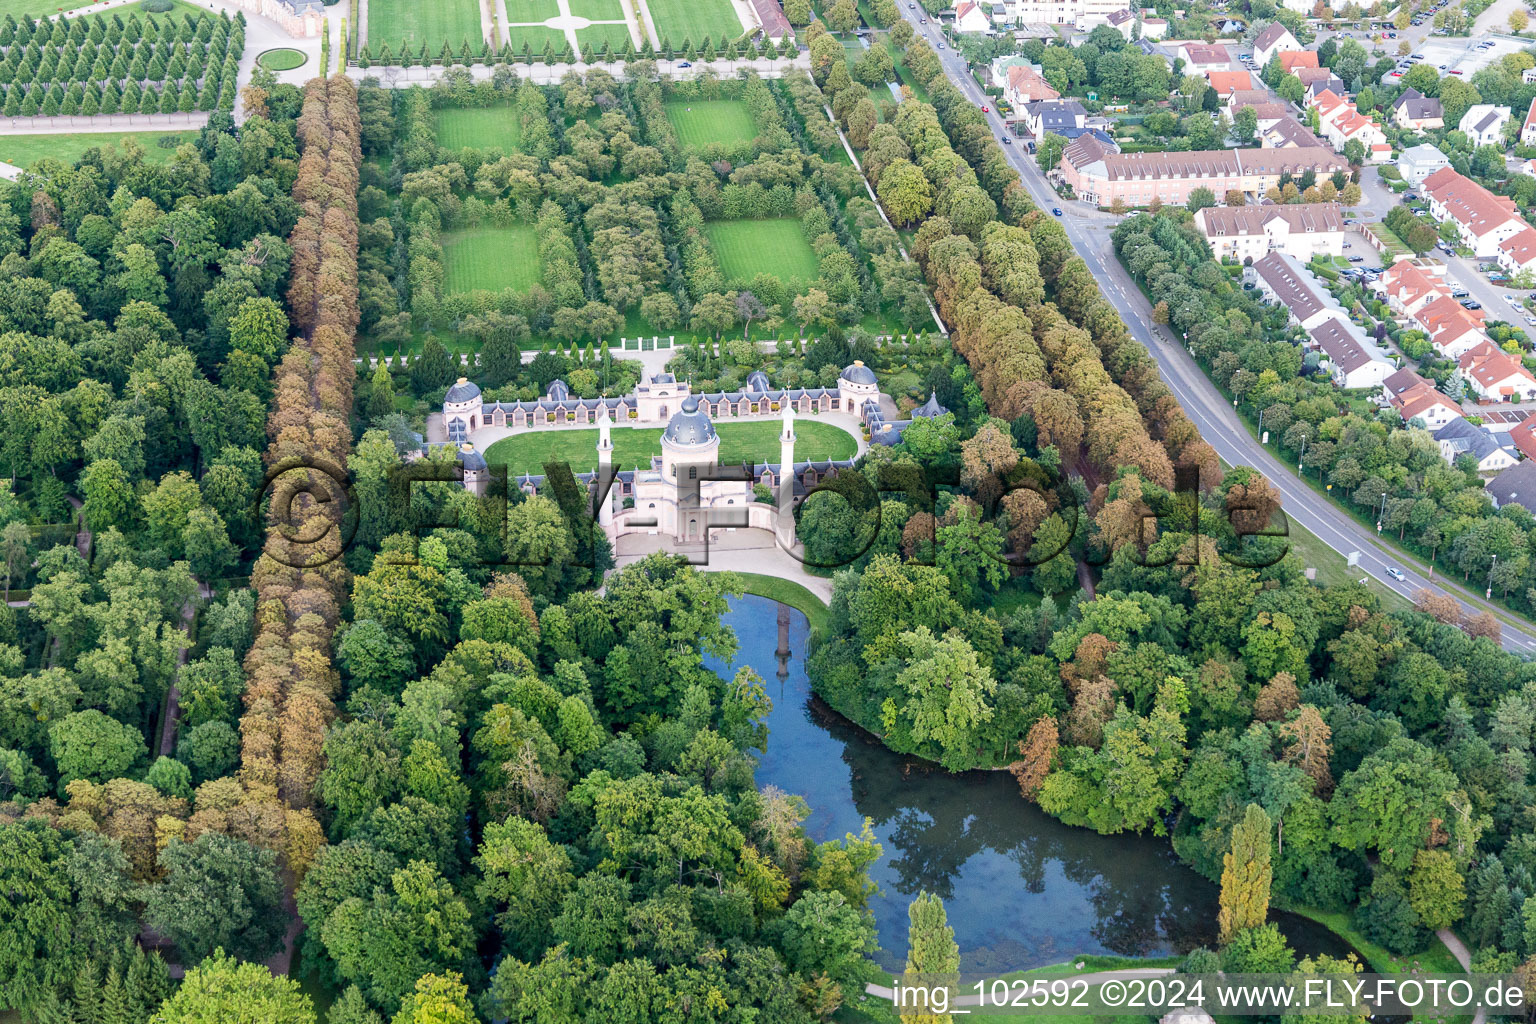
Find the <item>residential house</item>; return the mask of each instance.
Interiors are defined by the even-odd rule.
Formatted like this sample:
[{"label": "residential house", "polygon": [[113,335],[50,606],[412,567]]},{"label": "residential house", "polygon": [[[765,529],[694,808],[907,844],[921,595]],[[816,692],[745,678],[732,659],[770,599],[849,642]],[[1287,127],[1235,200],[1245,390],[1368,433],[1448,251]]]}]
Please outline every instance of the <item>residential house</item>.
[{"label": "residential house", "polygon": [[1422,309],[1439,299],[1451,297],[1451,291],[1444,281],[1444,266],[1437,264],[1440,273],[1435,273],[1429,261],[1406,257],[1395,262],[1384,271],[1376,285],[1377,289],[1386,296],[1389,307],[1394,311],[1414,318]]},{"label": "residential house", "polygon": [[1278,53],[1279,64],[1285,72],[1290,73],[1300,68],[1316,68],[1320,66],[1317,52],[1309,50],[1290,50]]},{"label": "residential house", "polygon": [[1259,136],[1261,146],[1265,148],[1309,148],[1323,146],[1325,142],[1292,115],[1281,118],[1272,125],[1261,131]]},{"label": "residential house", "polygon": [[1417,90],[1410,87],[1403,92],[1391,106],[1393,122],[1403,128],[1418,131],[1444,128],[1444,122],[1441,101],[1437,98],[1426,97]]},{"label": "residential house", "polygon": [[1061,95],[1035,69],[1026,64],[1015,64],[1007,67],[1004,88],[1004,98],[1016,111],[1032,101],[1057,100]]},{"label": "residential house", "polygon": [[1536,230],[1528,227],[1499,244],[1498,263],[1512,276],[1527,272],[1536,272]]},{"label": "residential house", "polygon": [[1169,30],[1169,22],[1165,19],[1154,17],[1142,17],[1141,22],[1141,40],[1160,40],[1165,38]]},{"label": "residential house", "polygon": [[1536,378],[1513,357],[1486,340],[1461,355],[1457,361],[1460,373],[1481,400],[1490,402],[1509,401],[1536,401]]},{"label": "residential house", "polygon": [[1359,140],[1369,161],[1378,162],[1390,158],[1391,148],[1382,129],[1368,117],[1360,113],[1347,99],[1329,90],[1323,90],[1309,104],[1317,112],[1322,135],[1337,151],[1342,152],[1351,140]]},{"label": "residential house", "polygon": [[1509,433],[1511,442],[1527,459],[1536,460],[1536,416],[1531,416],[1512,427]]},{"label": "residential house", "polygon": [[1481,310],[1468,310],[1450,295],[1440,295],[1421,307],[1412,317],[1427,334],[1431,342],[1440,353],[1449,359],[1457,359],[1467,351],[1487,341],[1485,330],[1486,314]]},{"label": "residential house", "polygon": [[1450,166],[1448,158],[1437,147],[1427,144],[1421,144],[1403,151],[1396,164],[1404,179],[1415,187],[1421,186],[1426,178],[1439,170]]},{"label": "residential house", "polygon": [[1536,145],[1536,102],[1533,102],[1523,122],[1519,137],[1520,144],[1527,146]]},{"label": "residential house", "polygon": [[1501,472],[1486,484],[1485,488],[1497,509],[1514,503],[1536,515],[1536,462],[1523,461]]},{"label": "residential house", "polygon": [[[1331,79],[1338,80],[1330,69],[1323,67],[1313,68],[1301,67],[1292,72],[1304,86],[1311,86],[1315,81]],[[1344,89],[1336,89],[1333,91],[1342,93]]]},{"label": "residential house", "polygon": [[1308,329],[1308,347],[1319,350],[1327,357],[1335,383],[1343,389],[1377,388],[1396,368],[1382,350],[1368,339],[1355,323],[1338,316],[1330,316],[1314,327]]},{"label": "residential house", "polygon": [[982,35],[992,34],[993,28],[990,5],[984,5],[973,0],[962,0],[956,5],[954,27],[958,33]]},{"label": "residential house", "polygon": [[1253,282],[1266,302],[1287,308],[1290,321],[1309,331],[1327,321],[1344,315],[1343,309],[1320,282],[1294,258],[1279,252],[1271,252],[1244,270],[1245,280]]},{"label": "residential house", "polygon": [[1254,86],[1253,79],[1247,71],[1242,70],[1234,71],[1214,71],[1209,73],[1207,77],[1210,87],[1214,89],[1223,103],[1229,101],[1234,92],[1241,90],[1252,90]]},{"label": "residential house", "polygon": [[1251,109],[1255,114],[1257,131],[1262,134],[1280,122],[1290,117],[1293,109],[1288,103],[1270,101],[1256,102],[1241,100],[1229,104],[1228,117],[1235,119],[1238,113],[1244,109]]},{"label": "residential house", "polygon": [[1301,49],[1301,44],[1289,30],[1276,20],[1267,26],[1254,38],[1253,51],[1254,61],[1262,69],[1276,53]]},{"label": "residential house", "polygon": [[1016,21],[1022,24],[1069,25],[1080,31],[1086,31],[1100,24],[1107,24],[1110,18],[1118,12],[1126,11],[1126,0],[1011,0],[1010,9]]},{"label": "residential house", "polygon": [[1075,138],[1085,126],[1087,115],[1085,108],[1077,100],[1041,100],[1024,104],[1021,121],[1026,134],[1038,142],[1048,133],[1054,133]]},{"label": "residential house", "polygon": [[1310,106],[1315,98],[1326,91],[1342,96],[1347,93],[1347,88],[1342,80],[1332,75],[1325,69],[1308,69],[1304,68],[1300,71],[1323,71],[1322,76],[1304,84],[1303,106]]},{"label": "residential house", "polygon": [[1480,185],[1446,166],[1425,179],[1422,184],[1432,215],[1439,221],[1451,220],[1456,224],[1462,242],[1470,248],[1478,258],[1489,259],[1497,257],[1499,244],[1527,227],[1513,200],[1495,195]]},{"label": "residential house", "polygon": [[1445,461],[1452,464],[1463,455],[1471,458],[1480,474],[1497,473],[1514,465],[1517,460],[1513,452],[1501,446],[1489,433],[1459,416],[1433,433]]},{"label": "residential house", "polygon": [[1183,205],[1194,188],[1207,188],[1217,197],[1236,189],[1252,197],[1262,196],[1286,174],[1296,179],[1310,171],[1320,178],[1348,168],[1344,160],[1327,148],[1257,149],[1117,154],[1089,135],[1072,142],[1064,152],[1058,170],[1061,178],[1082,198],[1108,206],[1118,199],[1130,206],[1146,206],[1155,197],[1167,204]]},{"label": "residential house", "polygon": [[1186,65],[1186,71],[1191,74],[1206,75],[1213,71],[1227,71],[1232,69],[1232,60],[1226,45],[1211,45],[1200,43],[1185,43],[1182,50]]},{"label": "residential house", "polygon": [[1407,424],[1417,420],[1433,432],[1461,415],[1461,409],[1445,395],[1436,389],[1432,382],[1407,367],[1388,376],[1381,384],[1388,400]]},{"label": "residential house", "polygon": [[1126,41],[1130,41],[1135,33],[1137,18],[1136,14],[1129,9],[1122,9],[1112,13],[1105,19],[1105,23],[1117,30]]},{"label": "residential house", "polygon": [[1521,74],[1521,79],[1523,84],[1530,84],[1536,81],[1536,67],[1524,69]]},{"label": "residential house", "polygon": [[1273,250],[1303,262],[1318,254],[1342,255],[1345,229],[1341,206],[1335,202],[1310,204],[1268,205],[1204,208],[1195,215],[1194,222],[1218,259],[1230,257],[1242,262],[1261,259]]},{"label": "residential house", "polygon": [[1511,118],[1511,108],[1487,104],[1476,104],[1469,108],[1463,116],[1457,127],[1466,134],[1474,147],[1489,144],[1503,146],[1505,129]]}]

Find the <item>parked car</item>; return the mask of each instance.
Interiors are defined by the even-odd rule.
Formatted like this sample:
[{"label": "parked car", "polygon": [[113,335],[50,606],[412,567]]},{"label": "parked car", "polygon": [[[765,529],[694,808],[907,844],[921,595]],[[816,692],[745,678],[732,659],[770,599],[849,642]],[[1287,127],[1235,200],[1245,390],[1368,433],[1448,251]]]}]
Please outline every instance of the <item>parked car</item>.
[{"label": "parked car", "polygon": [[682,61],[676,66],[679,68],[689,68],[692,66],[691,62],[686,61]]},{"label": "parked car", "polygon": [[1461,305],[1468,310],[1478,310],[1482,308],[1481,304],[1475,300],[1469,299],[1461,300]]},{"label": "parked car", "polygon": [[1459,69],[1453,69],[1448,73],[1456,76],[1460,76],[1464,74],[1463,70]]},{"label": "parked car", "polygon": [[1360,256],[1351,256],[1347,258],[1349,263],[1364,263],[1364,258]]},{"label": "parked car", "polygon": [[1536,317],[1526,316],[1524,319],[1527,324],[1532,326],[1536,326]]},{"label": "parked car", "polygon": [[1390,77],[1399,78],[1403,76],[1403,72],[1400,70],[1395,70],[1390,73]]}]

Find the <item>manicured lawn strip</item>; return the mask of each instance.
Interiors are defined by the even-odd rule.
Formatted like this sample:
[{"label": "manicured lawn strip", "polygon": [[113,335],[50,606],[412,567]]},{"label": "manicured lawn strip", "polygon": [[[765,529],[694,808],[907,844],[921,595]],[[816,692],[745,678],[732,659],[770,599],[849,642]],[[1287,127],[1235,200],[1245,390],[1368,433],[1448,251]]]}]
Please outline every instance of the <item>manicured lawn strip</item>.
[{"label": "manicured lawn strip", "polygon": [[198,133],[194,131],[140,131],[116,133],[82,133],[42,135],[0,135],[0,160],[24,168],[44,157],[53,157],[66,164],[74,164],[90,147],[115,145],[125,139],[133,139],[144,149],[144,158],[147,163],[161,164],[168,163],[174,156],[175,148],[161,149],[158,141],[165,136],[175,136],[179,143],[193,141]]},{"label": "manicured lawn strip", "polygon": [[801,223],[791,217],[761,220],[717,221],[706,223],[706,231],[726,278],[733,281],[748,282],[758,273],[772,274],[784,282],[813,280],[819,275],[819,262],[805,237]]},{"label": "manicured lawn strip", "polygon": [[520,53],[525,43],[529,45],[534,56],[542,55],[548,43],[557,55],[563,50],[567,42],[563,32],[541,26],[527,26],[509,25],[506,31],[514,52]]},{"label": "manicured lawn strip", "polygon": [[0,0],[0,20],[8,13],[19,21],[24,16],[30,16],[34,19],[89,6],[89,0]]},{"label": "manicured lawn strip", "polygon": [[[568,461],[574,473],[596,470],[598,430],[594,427],[523,432],[496,442],[484,453],[489,463],[507,465],[509,474],[542,473],[544,462]],[[775,419],[746,422],[725,422],[716,425],[721,440],[719,458],[721,465],[732,465],[744,462],[776,462],[779,454],[779,420]],[[796,460],[845,460],[853,458],[858,448],[853,437],[839,427],[800,416],[795,423],[797,437]],[[660,454],[662,428],[619,427],[613,430],[614,464],[617,469],[648,468],[651,456]]]},{"label": "manicured lawn strip", "polygon": [[657,29],[663,40],[670,40],[672,46],[682,49],[686,39],[699,47],[707,36],[717,47],[744,34],[744,30],[729,0],[648,0],[648,6]]},{"label": "manicured lawn strip", "polygon": [[806,615],[813,630],[824,630],[829,616],[828,606],[817,595],[801,584],[789,580],[753,573],[733,572],[741,580],[743,589],[746,594],[768,598],[790,606]]},{"label": "manicured lawn strip", "polygon": [[386,43],[398,54],[402,42],[407,42],[417,51],[423,42],[427,45],[428,55],[435,58],[445,40],[456,52],[466,38],[473,48],[482,37],[479,10],[475,0],[370,0],[368,38],[371,45],[380,46]]},{"label": "manicured lawn strip", "polygon": [[609,43],[616,54],[622,53],[624,48],[631,40],[627,24],[595,24],[577,31],[578,40],[583,46],[590,45],[600,54],[605,43]]},{"label": "manicured lawn strip", "polygon": [[[132,15],[137,15],[142,19],[151,19],[159,21],[173,20],[179,25],[188,13],[200,16],[217,16],[216,12],[200,6],[180,0],[173,0],[173,9],[167,12],[155,12],[145,11],[140,2],[80,16],[86,18],[110,18],[118,15],[125,21]],[[73,5],[67,0],[58,0],[67,11],[83,5]],[[2,4],[8,0],[0,0]],[[0,10],[1,18],[4,10]],[[90,23],[86,22],[88,28]]]},{"label": "manicured lawn strip", "polygon": [[573,15],[595,21],[623,20],[624,12],[620,0],[568,0],[570,11]]},{"label": "manicured lawn strip", "polygon": [[745,104],[737,99],[720,100],[678,100],[665,102],[666,114],[683,146],[699,148],[715,142],[729,144],[751,141],[757,134],[757,129]]},{"label": "manicured lawn strip", "polygon": [[258,57],[258,62],[262,67],[272,71],[282,71],[291,70],[302,66],[307,59],[307,55],[301,51],[290,48],[277,48],[263,52]]},{"label": "manicured lawn strip", "polygon": [[[507,14],[510,23],[529,22],[542,22],[558,16],[560,12],[557,0],[506,0]],[[573,13],[580,13],[573,7]]]},{"label": "manicured lawn strip", "polygon": [[520,142],[520,126],[509,103],[483,108],[442,108],[435,111],[437,136],[440,146],[451,149],[470,147],[482,149],[496,147],[508,152],[516,150]]},{"label": "manicured lawn strip", "polygon": [[447,233],[443,240],[445,263],[445,292],[451,294],[483,289],[497,291],[507,288],[524,291],[539,280],[540,273],[536,237],[532,227],[524,224],[507,227],[482,227]]}]

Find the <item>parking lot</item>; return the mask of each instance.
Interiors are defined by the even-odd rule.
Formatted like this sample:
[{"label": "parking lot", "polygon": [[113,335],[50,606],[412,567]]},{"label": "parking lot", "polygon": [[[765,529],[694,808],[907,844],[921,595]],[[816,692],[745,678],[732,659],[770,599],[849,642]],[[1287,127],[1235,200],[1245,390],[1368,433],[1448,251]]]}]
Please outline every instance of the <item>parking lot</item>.
[{"label": "parking lot", "polygon": [[1426,38],[1414,51],[1412,57],[1399,60],[1398,69],[1403,71],[1417,63],[1426,63],[1442,72],[1467,77],[1496,62],[1508,54],[1519,52],[1527,45],[1508,36],[1490,36],[1480,39],[1456,38]]}]

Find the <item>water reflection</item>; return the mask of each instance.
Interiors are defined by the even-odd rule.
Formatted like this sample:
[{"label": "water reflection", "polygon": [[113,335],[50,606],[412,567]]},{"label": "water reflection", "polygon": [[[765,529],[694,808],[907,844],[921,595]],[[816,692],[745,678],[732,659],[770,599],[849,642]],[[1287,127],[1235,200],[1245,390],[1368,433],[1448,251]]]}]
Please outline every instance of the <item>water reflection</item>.
[{"label": "water reflection", "polygon": [[809,626],[802,614],[761,598],[734,599],[727,619],[741,641],[736,663],[754,666],[774,699],[768,747],[756,774],[759,786],[773,785],[804,797],[812,809],[806,830],[819,841],[859,830],[863,817],[871,818],[885,853],[870,873],[882,892],[872,899],[884,967],[899,970],[906,952],[907,903],[924,888],[943,896],[967,971],[1002,971],[1055,963],[1077,952],[1152,956],[1213,942],[1217,888],[1177,861],[1165,839],[1132,836],[1106,837],[1061,824],[1021,799],[1011,775],[1001,772],[950,774],[926,762],[895,755],[811,696],[803,662]]}]

